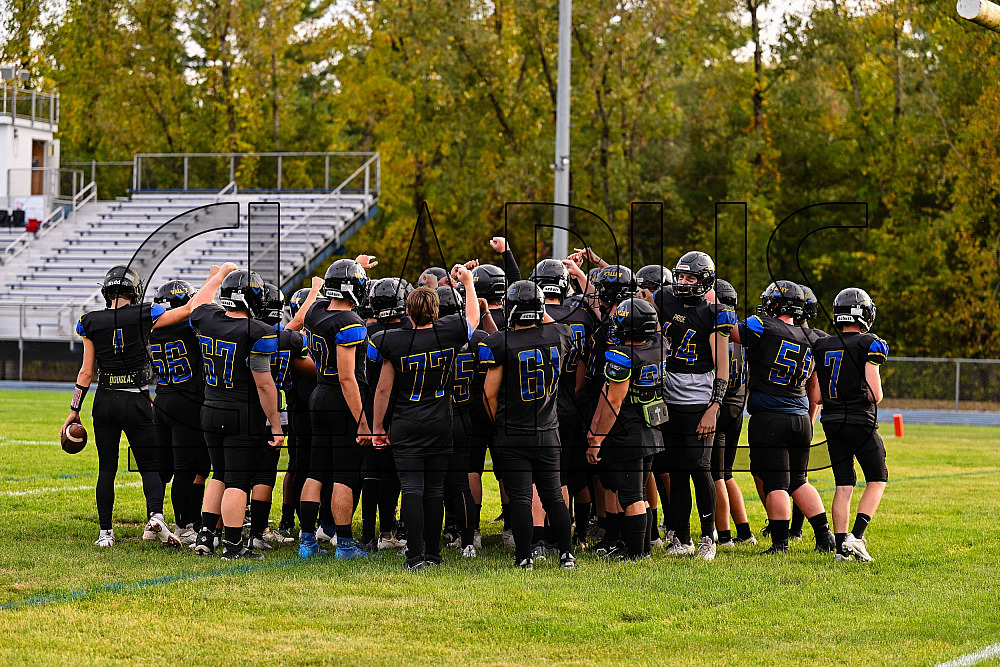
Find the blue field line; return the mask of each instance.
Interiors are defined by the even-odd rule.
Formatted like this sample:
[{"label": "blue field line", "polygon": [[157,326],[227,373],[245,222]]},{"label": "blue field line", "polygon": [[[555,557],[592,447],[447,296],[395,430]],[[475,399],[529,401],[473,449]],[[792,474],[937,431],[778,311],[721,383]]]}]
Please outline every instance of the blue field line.
[{"label": "blue field line", "polygon": [[[42,480],[50,481],[53,480],[64,480],[95,477],[99,474],[96,472],[74,473],[65,473],[57,475],[46,476],[40,475],[25,477],[6,477],[0,478],[0,483],[6,482],[17,483]],[[119,469],[117,473],[125,473],[130,472],[126,469]]]},{"label": "blue field line", "polygon": [[53,603],[78,600],[105,593],[118,594],[130,593],[160,585],[226,575],[236,574],[308,564],[311,560],[295,558],[271,563],[252,565],[248,564],[210,571],[165,575],[161,577],[134,582],[114,582],[91,589],[78,589],[61,593],[36,596],[0,603],[0,611],[7,611],[27,607],[41,606]]}]

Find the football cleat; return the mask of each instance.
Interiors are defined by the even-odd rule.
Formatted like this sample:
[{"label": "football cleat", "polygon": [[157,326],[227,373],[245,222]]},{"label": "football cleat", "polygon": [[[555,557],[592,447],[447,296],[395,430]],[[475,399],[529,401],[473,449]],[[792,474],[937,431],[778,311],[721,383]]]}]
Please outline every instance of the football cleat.
[{"label": "football cleat", "polygon": [[672,535],[671,538],[671,543],[666,552],[668,555],[675,556],[690,556],[695,554],[695,547],[693,543],[694,542],[682,543],[676,535]]},{"label": "football cleat", "polygon": [[801,541],[804,533],[800,530],[796,532],[789,532],[789,541]]},{"label": "football cleat", "polygon": [[145,528],[145,532],[152,532],[155,538],[160,540],[165,545],[174,548],[180,548],[182,544],[179,538],[169,530],[169,528],[160,515],[152,514]]},{"label": "football cleat", "polygon": [[517,563],[517,567],[520,569],[529,571],[533,570],[533,562],[530,557],[521,560]]},{"label": "football cleat", "polygon": [[402,540],[390,533],[381,533],[377,545],[378,550],[401,548],[406,546],[406,541]]},{"label": "football cleat", "polygon": [[193,529],[193,524],[189,524],[184,528],[178,528],[178,531],[175,533],[183,545],[189,546],[195,544],[198,532]]},{"label": "football cleat", "polygon": [[868,552],[866,548],[866,541],[864,537],[860,538],[855,537],[852,533],[848,533],[843,542],[843,550],[846,554],[853,555],[857,560],[865,562],[872,562],[874,559]]},{"label": "football cleat", "polygon": [[412,562],[408,560],[404,566],[408,571],[416,572],[424,570],[426,566],[426,561],[422,559],[416,559]]},{"label": "football cleat", "polygon": [[251,536],[248,548],[263,551],[272,551],[276,548],[267,542],[264,536]]},{"label": "football cleat", "polygon": [[474,545],[470,544],[462,549],[461,554],[462,558],[473,558],[477,557],[477,552]]},{"label": "football cleat", "polygon": [[477,550],[477,551],[482,550],[482,535],[478,529],[474,532],[473,545]]},{"label": "football cleat", "polygon": [[619,540],[618,542],[598,548],[595,554],[600,558],[609,559],[622,558],[627,552],[625,544]]},{"label": "football cleat", "polygon": [[565,552],[560,555],[560,567],[563,569],[574,569],[576,566],[576,560],[574,554],[570,552]]},{"label": "football cleat", "polygon": [[731,538],[723,540],[719,540],[717,543],[717,548],[721,548],[730,549],[735,548],[736,544],[735,540]]},{"label": "football cleat", "polygon": [[96,546],[103,548],[114,546],[115,540],[113,529],[109,529],[100,531],[98,540],[94,542]]},{"label": "football cleat", "polygon": [[279,526],[273,533],[278,536],[284,539],[285,542],[294,542],[295,538],[293,535],[293,528]]},{"label": "football cleat", "polygon": [[434,567],[438,567],[443,564],[443,560],[440,555],[436,556],[432,555],[424,555],[425,566]]},{"label": "football cleat", "polygon": [[664,540],[658,536],[656,538],[650,541],[650,548],[662,548],[664,545]]},{"label": "football cleat", "polygon": [[741,538],[739,537],[733,538],[733,542],[738,545],[740,544],[757,545],[758,543],[757,539],[751,534],[748,538]]},{"label": "football cleat", "polygon": [[452,541],[446,542],[446,546],[457,549],[462,549],[462,540],[460,535],[456,535]]},{"label": "football cleat", "polygon": [[836,553],[834,558],[835,562],[847,562],[851,561],[851,556],[848,554]]},{"label": "football cleat", "polygon": [[789,554],[789,548],[787,544],[773,544],[770,548],[760,553],[764,555]]},{"label": "football cleat", "polygon": [[302,533],[299,551],[299,557],[304,559],[317,555],[324,555],[328,553],[325,549],[320,549],[314,533]]},{"label": "football cleat", "polygon": [[286,533],[290,532],[286,530],[284,535],[279,530],[272,530],[271,528],[267,528],[264,532],[262,536],[265,541],[269,543],[280,544],[278,545],[291,543],[296,540]]},{"label": "football cleat", "polygon": [[332,545],[336,545],[336,533],[333,529],[330,534],[324,530],[324,526],[320,524],[315,533],[315,540],[319,542],[328,542]]},{"label": "football cleat", "polygon": [[448,528],[443,532],[442,539],[443,543],[450,547],[457,548],[461,547],[461,540],[460,535],[456,529],[452,528]]},{"label": "football cleat", "polygon": [[511,548],[515,548],[515,543],[512,531],[508,529],[509,530],[504,530],[501,534],[501,540],[504,547]]},{"label": "football cleat", "polygon": [[715,542],[711,536],[703,536],[698,546],[695,558],[710,562],[714,560],[716,556],[716,546]]},{"label": "football cleat", "polygon": [[338,541],[336,545],[335,558],[339,560],[351,560],[369,556],[370,554],[362,549],[362,545],[356,540],[352,538],[345,538]]},{"label": "football cleat", "polygon": [[537,561],[544,562],[547,556],[547,551],[545,547],[544,543],[538,543],[532,547],[531,557],[533,561]]},{"label": "football cleat", "polygon": [[836,541],[833,533],[828,530],[826,532],[817,535],[815,551],[822,553],[827,553],[836,551]]},{"label": "football cleat", "polygon": [[239,543],[231,543],[223,541],[223,551],[221,559],[226,561],[237,560],[249,560],[256,561],[265,559],[263,554],[258,553],[246,547]]},{"label": "football cleat", "polygon": [[211,529],[203,527],[199,532],[196,538],[196,542],[192,548],[200,556],[207,556],[214,555],[216,546],[215,541],[215,535]]}]

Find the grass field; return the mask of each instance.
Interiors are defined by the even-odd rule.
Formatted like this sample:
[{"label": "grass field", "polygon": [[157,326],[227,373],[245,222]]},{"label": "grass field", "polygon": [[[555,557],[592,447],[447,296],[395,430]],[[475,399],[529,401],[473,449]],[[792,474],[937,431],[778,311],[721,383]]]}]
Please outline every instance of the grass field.
[{"label": "grass field", "polygon": [[[116,548],[98,551],[94,490],[97,462],[93,444],[77,457],[63,454],[56,441],[70,395],[62,393],[2,391],[0,399],[0,664],[260,663],[293,664],[699,664],[935,664],[1000,642],[997,566],[1000,561],[1000,429],[908,426],[905,441],[886,437],[891,480],[880,512],[867,533],[875,564],[841,564],[811,551],[811,530],[787,558],[764,558],[756,547],[721,553],[713,564],[671,560],[661,551],[641,563],[606,563],[582,554],[577,571],[565,572],[553,566],[520,573],[493,536],[499,528],[485,525],[486,548],[480,558],[466,562],[450,549],[443,568],[417,573],[403,572],[399,555],[345,563],[327,559],[304,562],[288,547],[258,566],[242,567],[140,543],[144,507],[136,473],[119,473],[115,512]],[[755,532],[763,524],[763,513],[747,474],[740,474]],[[823,470],[811,476],[830,508],[833,475]],[[499,513],[495,485],[489,481],[484,520]]]}]

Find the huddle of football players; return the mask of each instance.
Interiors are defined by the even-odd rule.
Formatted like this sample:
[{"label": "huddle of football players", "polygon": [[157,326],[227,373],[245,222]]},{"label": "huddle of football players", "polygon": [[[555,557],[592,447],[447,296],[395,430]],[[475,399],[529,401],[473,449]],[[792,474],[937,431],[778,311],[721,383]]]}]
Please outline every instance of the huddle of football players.
[{"label": "huddle of football players", "polygon": [[[565,569],[576,567],[576,551],[585,548],[605,559],[637,560],[664,546],[668,555],[712,562],[718,550],[757,544],[734,470],[746,410],[750,471],[768,516],[769,554],[785,554],[808,518],[818,552],[833,552],[836,561],[871,561],[864,534],[889,479],[875,411],[882,396],[879,368],[888,356],[887,344],[871,332],[877,309],[864,289],[843,289],[833,301],[833,334],[811,326],[820,306],[809,288],[781,279],[764,289],[755,315],[738,322],[736,289],[720,277],[709,254],[693,250],[668,267],[609,265],[588,247],[561,259],[542,259],[525,280],[504,238],[490,240],[504,267],[475,261],[421,272],[417,288],[401,277],[369,278],[376,258],[340,259],[286,301],[278,287],[231,263],[214,268],[199,290],[178,279],[159,286],[151,303],[143,303],[142,279],[128,267],[114,266],[103,281],[106,309],[84,314],[76,329],[84,339],[84,358],[63,432],[79,418],[96,368],[93,425],[98,455],[99,548],[115,545],[112,517],[121,433],[127,436],[141,477],[148,521],[142,538],[226,560],[260,560],[266,552],[298,542],[298,556],[355,559],[400,550],[409,571],[442,565],[442,541],[468,559],[480,554],[483,477],[488,453],[502,498],[502,548],[512,548],[516,567],[529,570],[550,557]],[[807,479],[814,426],[819,410],[836,483],[832,531],[822,499]],[[289,451],[282,482],[280,521],[269,527],[281,447]],[[867,482],[852,528],[847,531],[857,459]],[[168,483],[176,526],[170,529],[162,512]],[[691,535],[691,511],[696,508],[700,535]],[[359,504],[362,531],[355,539],[353,523]]]}]

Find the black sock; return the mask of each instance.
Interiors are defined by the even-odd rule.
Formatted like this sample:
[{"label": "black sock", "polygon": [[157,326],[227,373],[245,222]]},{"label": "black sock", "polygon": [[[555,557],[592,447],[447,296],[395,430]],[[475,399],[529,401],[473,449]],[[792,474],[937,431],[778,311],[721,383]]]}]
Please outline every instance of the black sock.
[{"label": "black sock", "polygon": [[320,506],[318,502],[301,500],[299,504],[299,521],[302,532],[312,534],[316,533],[316,522]]},{"label": "black sock", "polygon": [[295,505],[292,503],[283,503],[279,528],[286,530],[291,530],[294,526]]},{"label": "black sock", "polygon": [[424,524],[423,497],[417,494],[403,494],[400,509],[401,520],[405,523],[407,530],[407,546],[406,551],[408,560],[423,557],[425,548],[424,539]]},{"label": "black sock", "polygon": [[220,517],[220,514],[206,512],[202,512],[202,527],[215,532]]},{"label": "black sock", "polygon": [[772,542],[773,546],[782,546],[787,547],[789,534],[789,520],[770,520],[769,523]]},{"label": "black sock", "polygon": [[544,541],[545,531],[544,526],[533,526],[531,541],[532,545],[538,544]]},{"label": "black sock", "polygon": [[200,484],[194,483],[191,487],[191,497],[189,501],[189,516],[194,525],[194,530],[200,530],[202,523],[201,513],[205,489],[205,483]]},{"label": "black sock", "polygon": [[462,546],[465,547],[473,544],[475,528],[473,523],[475,519],[475,504],[470,489],[465,488],[455,503],[456,518],[458,519],[457,526],[462,542]]},{"label": "black sock", "polygon": [[828,523],[827,514],[824,512],[809,518],[809,522],[813,528],[814,532],[817,536],[823,535],[829,532],[830,528]]},{"label": "black sock", "polygon": [[173,477],[173,484],[171,488],[171,501],[173,506],[175,521],[179,528],[184,528],[189,523],[194,522],[190,517],[191,486],[193,485],[194,473],[177,472]]},{"label": "black sock", "polygon": [[836,553],[843,555],[843,546],[847,533],[835,533],[836,547]]},{"label": "black sock", "polygon": [[718,531],[718,540],[720,543],[732,541],[731,531],[729,530],[725,530],[721,531]]},{"label": "black sock", "polygon": [[858,513],[851,532],[856,538],[861,539],[871,520],[870,516],[862,513]]},{"label": "black sock", "polygon": [[603,516],[598,515],[597,520],[597,527],[606,531],[607,529],[607,513]]},{"label": "black sock", "polygon": [[715,514],[716,490],[714,482],[709,471],[698,471],[691,474],[700,521],[701,533],[702,537],[707,536],[715,538]]},{"label": "black sock", "polygon": [[393,469],[383,473],[380,481],[378,510],[379,514],[379,524],[380,532],[389,533],[395,529],[397,503],[400,492],[400,486],[397,473]]},{"label": "black sock", "polygon": [[322,525],[332,527],[335,523],[332,511],[332,503],[333,481],[323,483],[321,489],[319,507],[319,520]]},{"label": "black sock", "polygon": [[268,525],[269,516],[272,504],[272,501],[251,500],[251,535],[258,536],[262,536]]},{"label": "black sock", "polygon": [[743,540],[749,539],[752,535],[749,522],[745,523],[740,523],[736,524],[737,538]]},{"label": "black sock", "polygon": [[376,526],[378,507],[380,495],[380,480],[373,478],[367,478],[363,480],[361,496],[362,518],[362,535],[361,542],[367,543],[373,540],[376,536]]},{"label": "black sock", "polygon": [[502,525],[503,527],[503,531],[510,529],[508,524],[509,508],[509,503],[501,503],[502,510],[501,514],[503,521]]},{"label": "black sock", "polygon": [[621,540],[621,518],[625,515],[617,513],[613,513],[609,511],[606,515],[606,523],[607,527],[604,538],[604,542],[609,545],[614,544]]},{"label": "black sock", "polygon": [[[480,503],[478,504],[474,504],[472,508],[472,517],[470,520],[473,530],[473,532],[480,530],[481,520],[481,516],[482,504]],[[470,493],[471,496],[471,490]]]},{"label": "black sock", "polygon": [[646,524],[647,516],[645,512],[634,516],[622,515],[623,536],[626,547],[626,556],[629,558],[637,558],[641,556],[645,553],[645,544],[647,537]]},{"label": "black sock", "polygon": [[585,538],[590,521],[591,502],[575,502],[575,534]]},{"label": "black sock", "polygon": [[651,542],[654,540],[659,538],[659,532],[657,524],[657,508],[653,507],[647,508],[647,516],[646,525],[648,536],[647,540]]},{"label": "black sock", "polygon": [[801,534],[804,520],[804,515],[798,506],[798,505],[793,502],[791,519],[788,533],[797,535]]},{"label": "black sock", "polygon": [[349,524],[336,524],[336,533],[338,540],[338,544],[340,539],[353,539],[352,524],[348,523]]},{"label": "black sock", "polygon": [[224,528],[224,539],[225,541],[235,545],[240,545],[242,538],[242,526],[236,527],[227,527]]}]

